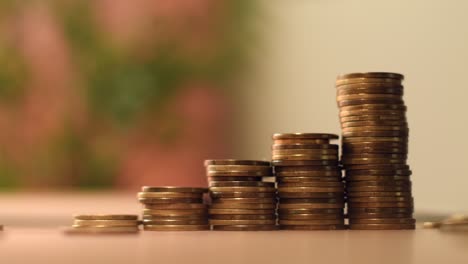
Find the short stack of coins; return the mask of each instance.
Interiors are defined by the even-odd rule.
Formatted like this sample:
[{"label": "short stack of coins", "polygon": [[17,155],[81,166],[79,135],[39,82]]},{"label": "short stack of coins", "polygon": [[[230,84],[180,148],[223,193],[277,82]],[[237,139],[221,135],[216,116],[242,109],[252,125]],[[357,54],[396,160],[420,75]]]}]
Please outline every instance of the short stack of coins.
[{"label": "short stack of coins", "polygon": [[406,116],[406,108],[403,98],[403,75],[395,73],[372,72],[374,73],[354,73],[338,76],[336,83],[337,93],[337,100],[340,111],[340,117],[342,132],[342,163],[345,170],[345,178],[347,194],[349,225],[350,229],[369,230],[404,229],[415,229],[415,221],[413,217],[413,201],[410,178],[411,170],[407,164],[408,144],[409,131]]},{"label": "short stack of coins", "polygon": [[143,223],[143,229],[147,231],[194,231],[209,230],[207,205],[204,202],[204,194],[208,191],[206,188],[184,187],[167,187],[169,186],[155,187],[145,186],[138,194],[138,199],[144,206],[142,215]]},{"label": "short stack of coins", "polygon": [[212,200],[209,211],[210,223],[214,230],[235,231],[266,231],[278,229],[276,212],[277,202],[275,182],[262,181],[266,177],[273,177],[271,163],[266,161],[244,160],[207,160],[205,163],[209,185],[210,195]]},{"label": "short stack of coins", "polygon": [[272,160],[278,187],[278,195],[279,199],[278,214],[280,228],[286,230],[338,230],[345,229],[344,220],[344,185],[338,159],[339,146],[335,144],[330,144],[330,140],[338,139],[338,135],[317,133],[291,133],[287,134],[273,134]]},{"label": "short stack of coins", "polygon": [[90,233],[94,234],[105,233],[137,233],[139,230],[139,225],[140,223],[137,215],[78,215],[74,217],[74,222],[71,229],[67,229],[67,233],[74,234]]}]

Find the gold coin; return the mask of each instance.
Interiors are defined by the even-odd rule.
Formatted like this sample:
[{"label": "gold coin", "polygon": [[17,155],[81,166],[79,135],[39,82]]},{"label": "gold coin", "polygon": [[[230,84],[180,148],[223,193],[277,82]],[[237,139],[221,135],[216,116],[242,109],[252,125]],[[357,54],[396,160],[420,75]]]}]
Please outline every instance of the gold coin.
[{"label": "gold coin", "polygon": [[400,115],[355,115],[351,116],[346,116],[340,117],[340,121],[341,123],[350,122],[355,122],[372,121],[376,122],[385,121],[395,121],[406,122],[406,116]]},{"label": "gold coin", "polygon": [[321,151],[325,150],[326,151],[338,151],[339,147],[337,144],[303,144],[298,143],[294,144],[273,144],[272,146],[272,150],[278,150],[276,151],[283,150],[291,150],[289,151],[298,150],[304,150]]},{"label": "gold coin", "polygon": [[354,137],[350,138],[343,138],[343,143],[347,143],[370,142],[391,142],[406,143],[408,142],[408,138],[406,137]]},{"label": "gold coin", "polygon": [[144,225],[204,225],[208,224],[208,218],[204,218],[206,219],[144,219],[143,222]]},{"label": "gold coin", "polygon": [[348,218],[353,219],[360,219],[379,218],[412,218],[413,213],[361,213],[357,212],[359,213],[348,213]]},{"label": "gold coin", "polygon": [[362,213],[408,213],[413,213],[413,207],[387,207],[369,208],[364,207],[360,208],[348,208],[348,212],[349,214]]},{"label": "gold coin", "polygon": [[342,218],[340,219],[330,219],[310,220],[280,220],[278,221],[280,225],[340,225],[344,224],[344,219]]},{"label": "gold coin", "polygon": [[126,226],[136,226],[140,223],[136,220],[85,220],[75,219],[74,221],[74,225],[77,226]]},{"label": "gold coin", "polygon": [[279,198],[284,201],[284,199],[307,198],[307,199],[312,198],[343,198],[343,190],[339,192],[329,193],[325,192],[321,192],[317,193],[313,192],[287,192],[285,193],[279,192],[278,195]]},{"label": "gold coin", "polygon": [[280,229],[283,230],[291,230],[304,231],[323,230],[343,230],[347,229],[345,225],[344,224],[341,224],[337,225],[284,225],[280,226]]},{"label": "gold coin", "polygon": [[268,177],[272,175],[273,175],[272,171],[273,170],[269,169],[268,170],[256,171],[237,171],[233,170],[229,171],[223,170],[224,171],[208,170],[207,172],[207,176],[210,177],[223,178],[221,177],[230,178],[236,177],[238,178],[242,177],[244,181],[251,180],[253,179],[251,178],[256,178],[256,180],[261,180],[261,177]]},{"label": "gold coin", "polygon": [[253,182],[260,182],[262,181],[262,177],[258,177],[240,176],[208,176],[208,182],[218,182],[218,183],[222,181],[234,181],[239,182],[237,181],[248,182],[246,181]]},{"label": "gold coin", "polygon": [[338,153],[338,149],[277,149],[272,151],[272,156],[279,155],[316,155],[320,156],[325,155],[337,155]]},{"label": "gold coin", "polygon": [[86,215],[75,215],[74,218],[78,220],[138,220],[138,216],[136,215],[130,215],[124,214],[120,215],[116,214],[100,214],[94,215],[88,214]]},{"label": "gold coin", "polygon": [[212,208],[210,209],[209,210],[209,214],[212,215],[224,214],[235,215],[257,215],[274,214],[276,210],[272,209],[218,209]]},{"label": "gold coin", "polygon": [[160,216],[180,216],[199,215],[203,215],[208,213],[207,208],[202,208],[204,209],[185,209],[181,210],[167,209],[143,209],[143,214],[147,215]]},{"label": "gold coin", "polygon": [[137,226],[131,227],[99,227],[79,226],[73,226],[75,227],[68,228],[64,230],[66,235],[67,234],[73,235],[76,234],[136,234],[140,231],[139,230]]},{"label": "gold coin", "polygon": [[415,229],[415,224],[350,224],[349,227],[352,230],[411,230]]},{"label": "gold coin", "polygon": [[144,207],[145,209],[154,210],[193,210],[191,209],[198,210],[205,210],[207,209],[207,205],[200,203],[165,203],[161,204],[145,204]]},{"label": "gold coin", "polygon": [[272,137],[274,140],[279,139],[337,139],[340,137],[339,136],[335,134],[321,133],[274,133]]},{"label": "gold coin", "polygon": [[348,198],[355,197],[412,197],[412,195],[410,191],[369,191],[361,192],[363,191],[353,192],[348,190],[346,194]]},{"label": "gold coin", "polygon": [[341,219],[343,222],[344,217],[343,213],[339,214],[279,214],[279,219],[282,220],[326,220]]},{"label": "gold coin", "polygon": [[407,108],[405,105],[397,104],[363,104],[365,105],[360,105],[346,106],[340,107],[341,112],[342,111],[349,111],[358,110],[356,111],[363,110],[407,110]]},{"label": "gold coin", "polygon": [[210,216],[210,220],[214,219],[217,220],[276,220],[276,214],[256,215],[241,215],[225,214],[221,214],[215,215],[215,214]]},{"label": "gold coin", "polygon": [[300,208],[298,209],[282,209],[278,210],[278,214],[280,215],[299,214],[303,214],[322,215],[328,215],[326,214],[336,215],[338,214],[343,215],[343,210],[342,208],[336,209],[306,209]]},{"label": "gold coin", "polygon": [[341,187],[280,187],[278,188],[278,192],[284,193],[289,192],[342,192],[344,191],[344,187],[340,186]]},{"label": "gold coin", "polygon": [[295,182],[287,183],[280,183],[278,184],[278,188],[293,187],[336,187],[340,188],[345,186],[344,185],[342,182],[337,182],[339,181],[335,182],[303,182],[293,183]]},{"label": "gold coin", "polygon": [[263,193],[276,192],[276,188],[274,187],[263,187],[239,186],[235,186],[233,187],[210,187],[210,191],[213,192],[250,192]]},{"label": "gold coin", "polygon": [[296,176],[290,177],[292,176],[285,177],[281,177],[277,176],[276,179],[278,183],[298,183],[317,182],[338,182],[342,181],[342,180],[341,176],[337,176],[331,177],[332,176],[316,177],[300,177]]},{"label": "gold coin", "polygon": [[272,163],[276,166],[336,166],[339,164],[337,160],[273,160]]},{"label": "gold coin", "polygon": [[276,219],[272,220],[227,220],[209,219],[210,225],[275,225],[276,223]]},{"label": "gold coin", "polygon": [[274,231],[279,229],[279,226],[275,225],[224,225],[216,226],[217,225],[213,226],[213,230],[220,231]]},{"label": "gold coin", "polygon": [[251,192],[210,192],[210,196],[213,198],[275,198],[276,196],[276,192],[255,192],[249,191]]},{"label": "gold coin", "polygon": [[342,128],[343,133],[344,132],[348,132],[375,131],[409,131],[408,127],[404,126],[374,126],[376,127],[370,126],[361,126],[359,127],[354,127]]},{"label": "gold coin", "polygon": [[401,85],[401,79],[389,78],[382,78],[362,77],[356,77],[354,78],[345,78],[347,79],[341,78],[336,80],[336,86],[346,85],[360,83],[358,84],[365,83],[377,83],[390,84]]},{"label": "gold coin", "polygon": [[352,85],[344,85],[337,88],[337,96],[341,95],[362,94],[386,94],[403,95],[404,91],[403,86],[399,85],[385,85],[377,84],[372,86],[366,85],[354,84]]},{"label": "gold coin", "polygon": [[143,214],[142,219],[145,220],[204,220],[208,219],[208,213],[204,214],[190,215],[183,215],[165,216],[157,215]]},{"label": "gold coin", "polygon": [[143,187],[142,188],[142,192],[154,192],[171,193],[175,192],[176,193],[204,193],[208,191],[208,189],[206,188],[183,187],[167,186],[154,187],[152,186],[145,186]]},{"label": "gold coin", "polygon": [[366,98],[360,98],[362,99],[345,100],[341,100],[337,102],[339,107],[352,106],[358,105],[379,104],[397,104],[404,105],[404,102],[402,98],[401,99],[383,98],[374,99]]},{"label": "gold coin", "polygon": [[354,73],[342,74],[337,77],[338,80],[343,79],[363,78],[378,78],[393,79],[402,80],[404,79],[404,75],[398,73],[384,72],[365,72],[361,73]]},{"label": "gold coin", "polygon": [[280,203],[279,202],[278,207],[280,210],[285,209],[330,209],[340,208],[340,209],[344,208],[344,203]]},{"label": "gold coin", "polygon": [[203,193],[192,193],[174,192],[139,192],[138,194],[138,198],[187,198],[200,199],[203,197]]},{"label": "gold coin", "polygon": [[347,191],[350,192],[407,192],[411,191],[411,187],[409,186],[361,186],[357,187],[347,187]]},{"label": "gold coin", "polygon": [[272,182],[250,181],[212,181],[210,182],[209,183],[210,187],[261,187],[274,188],[276,183]]},{"label": "gold coin", "polygon": [[308,160],[312,160],[310,161],[317,160],[319,161],[324,160],[330,160],[334,161],[339,159],[337,154],[333,155],[320,155],[300,154],[288,154],[286,155],[272,155],[272,160],[290,161],[289,160],[293,161],[298,160],[296,161]]},{"label": "gold coin", "polygon": [[411,218],[367,218],[365,219],[351,219],[349,220],[349,224],[415,224],[415,219]]},{"label": "gold coin", "polygon": [[270,166],[270,162],[269,161],[257,160],[246,160],[226,159],[216,159],[214,160],[205,160],[204,164],[205,166],[216,165],[241,165],[260,166]]},{"label": "gold coin", "polygon": [[213,203],[210,207],[210,208],[215,209],[276,209],[276,203],[227,203]]},{"label": "gold coin", "polygon": [[273,141],[273,145],[293,145],[297,144],[306,145],[329,145],[330,143],[330,139],[306,139],[298,138],[296,139],[276,139]]},{"label": "gold coin", "polygon": [[384,207],[393,208],[401,208],[399,207],[408,208],[412,208],[413,206],[413,202],[364,202],[356,203],[352,202],[354,203],[348,203],[348,207],[351,208],[386,208]]},{"label": "gold coin", "polygon": [[143,228],[146,231],[201,231],[210,230],[210,226],[208,225],[144,225]]},{"label": "gold coin", "polygon": [[276,198],[215,198],[217,199],[212,199],[212,204],[218,204],[216,203],[223,204],[238,204],[245,203],[250,204],[255,203],[253,204],[271,203],[275,203],[277,202]]}]

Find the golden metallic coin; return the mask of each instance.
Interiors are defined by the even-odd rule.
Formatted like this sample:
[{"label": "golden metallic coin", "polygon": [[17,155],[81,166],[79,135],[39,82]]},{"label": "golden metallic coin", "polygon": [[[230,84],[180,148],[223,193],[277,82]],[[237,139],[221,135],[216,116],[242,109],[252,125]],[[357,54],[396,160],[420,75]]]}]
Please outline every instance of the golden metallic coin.
[{"label": "golden metallic coin", "polygon": [[208,219],[207,217],[203,219],[163,219],[165,220],[159,219],[154,219],[148,220],[150,219],[144,219],[143,222],[144,225],[204,225],[208,224]]},{"label": "golden metallic coin", "polygon": [[272,155],[272,160],[291,161],[316,161],[329,160],[333,161],[338,160],[338,154],[330,155],[323,155],[303,154],[287,154],[281,155],[277,154],[279,155]]},{"label": "golden metallic coin", "polygon": [[345,110],[340,110],[339,116],[341,117],[360,116],[398,116],[402,118],[406,117],[406,110],[371,110],[365,109],[363,110],[349,110],[351,111]]},{"label": "golden metallic coin", "polygon": [[180,210],[174,209],[143,209],[143,213],[144,215],[163,216],[173,217],[174,216],[183,216],[200,215],[204,215],[208,213],[208,212],[207,208],[204,208],[200,209],[178,209]]},{"label": "golden metallic coin", "polygon": [[350,224],[349,227],[352,230],[414,230],[415,228],[415,224]]},{"label": "golden metallic coin", "polygon": [[354,73],[342,74],[337,77],[338,80],[343,79],[363,78],[380,78],[393,79],[402,80],[404,79],[404,75],[398,73],[384,72],[364,72],[360,73]]},{"label": "golden metallic coin", "polygon": [[277,189],[273,186],[268,187],[248,186],[232,186],[230,187],[210,187],[210,190],[213,194],[213,192],[226,193],[244,192],[265,193],[275,193]]},{"label": "golden metallic coin", "polygon": [[402,100],[402,95],[388,94],[350,94],[346,95],[341,95],[337,96],[337,101],[342,101],[361,100],[389,100],[387,99],[394,100]]},{"label": "golden metallic coin", "polygon": [[279,214],[279,219],[282,220],[330,220],[339,219],[343,222],[344,216],[341,212],[341,214],[281,214],[283,213]]},{"label": "golden metallic coin", "polygon": [[263,193],[250,191],[248,192],[210,192],[210,196],[213,198],[275,198],[276,196],[276,192],[261,192]]},{"label": "golden metallic coin", "polygon": [[342,131],[345,132],[357,132],[376,131],[403,131],[407,132],[409,131],[408,127],[404,126],[374,126],[376,127],[370,126],[362,126],[360,127],[354,127],[342,128]]},{"label": "golden metallic coin", "polygon": [[348,166],[347,170],[347,174],[351,170],[352,170],[354,174],[354,171],[367,170],[379,170],[383,171],[388,170],[409,170],[409,165],[405,164],[366,164],[364,165],[353,165]]},{"label": "golden metallic coin", "polygon": [[415,219],[411,218],[368,218],[366,219],[351,219],[349,220],[349,224],[415,224]]},{"label": "golden metallic coin", "polygon": [[293,192],[319,192],[317,193],[324,192],[342,192],[344,191],[344,187],[342,186],[338,186],[340,187],[280,187],[278,188],[278,192],[282,193]]},{"label": "golden metallic coin", "polygon": [[209,219],[210,225],[275,225],[276,223],[276,219],[272,220],[227,220]]},{"label": "golden metallic coin", "polygon": [[364,208],[362,207],[369,208],[386,208],[384,207],[393,208],[401,208],[399,207],[408,208],[412,208],[414,204],[413,202],[359,202],[361,203],[355,202],[351,202],[347,204],[349,208]]},{"label": "golden metallic coin", "polygon": [[269,188],[273,188],[275,187],[275,183],[274,182],[270,182],[250,181],[212,181],[209,183],[210,187],[258,187]]},{"label": "golden metallic coin", "polygon": [[410,180],[406,179],[407,180],[403,180],[395,181],[397,180],[373,181],[371,180],[367,181],[349,182],[347,183],[347,187],[351,187],[368,186],[411,186],[412,184]]},{"label": "golden metallic coin", "polygon": [[358,84],[365,83],[379,83],[390,84],[401,85],[402,79],[388,78],[383,78],[363,77],[355,77],[351,78],[343,78],[337,79],[335,83],[336,85],[337,86],[360,83]]},{"label": "golden metallic coin", "polygon": [[328,150],[326,151],[336,150],[336,152],[339,148],[340,147],[336,144],[273,144],[272,146],[272,150],[298,150],[296,149],[303,150],[310,150],[321,151]]},{"label": "golden metallic coin", "polygon": [[246,160],[226,159],[217,159],[215,160],[205,160],[204,164],[205,166],[216,165],[240,165],[259,166],[270,166],[270,162],[269,161],[257,160]]},{"label": "golden metallic coin", "polygon": [[278,183],[299,183],[318,182],[338,182],[342,181],[342,180],[341,176],[333,176],[313,177],[305,177],[293,176],[281,177],[277,176],[276,179]]},{"label": "golden metallic coin", "polygon": [[276,166],[336,166],[339,164],[337,160],[273,160],[272,163]]},{"label": "golden metallic coin", "polygon": [[306,182],[280,183],[278,184],[278,188],[295,187],[335,187],[340,188],[344,187],[344,186],[343,182],[325,182],[319,181],[321,182]]},{"label": "golden metallic coin", "polygon": [[343,191],[339,191],[341,192],[329,192],[331,193],[325,192],[280,192],[278,193],[278,197],[282,199],[286,199],[307,198],[307,199],[314,198],[336,198],[343,197]]},{"label": "golden metallic coin", "polygon": [[144,207],[145,209],[154,210],[189,210],[187,211],[194,210],[205,210],[207,209],[207,205],[199,203],[192,203],[194,204],[188,203],[176,203],[172,204],[168,203],[170,204],[145,204]]},{"label": "golden metallic coin", "polygon": [[413,213],[414,209],[413,207],[391,207],[393,208],[388,207],[370,208],[363,207],[361,208],[348,208],[348,214],[363,213],[409,213]]},{"label": "golden metallic coin", "polygon": [[413,202],[413,198],[411,197],[406,196],[394,197],[383,197],[376,196],[372,197],[350,197],[348,198],[348,202],[351,203],[374,202]]},{"label": "golden metallic coin", "polygon": [[335,134],[321,133],[275,133],[272,137],[274,140],[279,139],[337,139],[340,137],[339,136]]},{"label": "golden metallic coin", "polygon": [[353,197],[412,197],[411,191],[392,191],[394,192],[388,191],[367,191],[349,192],[349,190],[346,194],[348,198]]},{"label": "golden metallic coin", "polygon": [[297,203],[334,203],[334,204],[338,203],[343,204],[344,202],[344,198],[342,193],[340,196],[321,198],[284,198],[280,199],[280,203],[282,204]]},{"label": "golden metallic coin", "polygon": [[275,210],[269,209],[218,209],[210,208],[209,210],[209,214],[212,215],[224,214],[235,215],[257,215],[274,214]]},{"label": "golden metallic coin", "polygon": [[208,165],[207,168],[208,171],[242,171],[246,172],[253,171],[267,171],[271,170],[271,166],[253,165]]},{"label": "golden metallic coin", "polygon": [[74,221],[74,225],[77,226],[126,226],[136,226],[139,224],[138,220],[85,220],[75,219]]},{"label": "golden metallic coin", "polygon": [[362,94],[390,94],[403,96],[404,92],[403,86],[393,85],[386,87],[383,85],[377,84],[373,86],[356,84],[354,85],[345,85],[338,87],[337,92],[337,96],[345,95]]},{"label": "golden metallic coin", "polygon": [[146,204],[178,204],[182,203],[193,204],[199,203],[202,204],[204,199],[200,198],[196,199],[192,198],[140,198],[138,199],[141,203]]},{"label": "golden metallic coin", "polygon": [[159,215],[154,215],[146,214],[144,213],[142,217],[143,220],[204,220],[208,219],[208,213],[206,212],[205,214],[187,215],[174,215],[170,216],[164,215],[165,216]]},{"label": "golden metallic coin", "polygon": [[216,220],[276,220],[276,214],[258,215],[240,215],[224,214],[220,214],[218,215],[211,215],[210,217],[210,221],[211,219]]},{"label": "golden metallic coin", "polygon": [[280,229],[283,230],[289,230],[304,231],[323,230],[344,230],[348,228],[343,224],[339,224],[341,225],[284,225],[280,226]]},{"label": "golden metallic coin", "polygon": [[81,215],[76,215],[75,214],[74,219],[79,220],[138,220],[138,216],[137,215],[123,214],[98,214],[94,215],[90,214],[85,214]]},{"label": "golden metallic coin", "polygon": [[353,219],[360,219],[379,218],[412,218],[414,214],[410,213],[348,213],[348,218]]},{"label": "golden metallic coin", "polygon": [[356,187],[347,187],[347,192],[407,192],[411,191],[411,186],[360,186]]},{"label": "golden metallic coin", "polygon": [[194,193],[176,192],[140,192],[137,194],[138,198],[187,198],[200,199],[203,197],[203,193]]},{"label": "golden metallic coin", "polygon": [[345,177],[345,181],[348,182],[352,182],[371,181],[399,181],[404,180],[408,181],[409,180],[409,176],[391,175],[381,175],[379,176],[375,175],[371,175],[365,176],[367,175],[363,175],[361,176],[349,176]]},{"label": "golden metallic coin", "polygon": [[146,186],[142,187],[142,192],[153,192],[172,193],[172,192],[179,193],[204,193],[208,191],[208,189],[207,188],[187,187],[165,186],[157,186],[159,187],[151,186]]},{"label": "golden metallic coin", "polygon": [[260,182],[262,181],[262,177],[235,176],[209,176],[208,179],[209,182],[213,182],[230,181],[238,181],[247,182],[245,181],[254,182]]},{"label": "golden metallic coin", "polygon": [[300,208],[296,209],[282,209],[278,210],[278,214],[281,215],[299,214],[303,214],[322,215],[326,215],[330,214],[332,215],[336,215],[338,214],[343,215],[343,210],[342,208],[334,209],[309,209]]},{"label": "golden metallic coin", "polygon": [[405,143],[405,145],[408,141],[408,138],[406,137],[351,137],[347,138],[342,139],[345,144],[348,143],[371,142],[390,142]]},{"label": "golden metallic coin", "polygon": [[302,166],[296,166],[292,167],[286,166],[281,166],[275,167],[275,171],[276,173],[281,172],[311,172],[309,173],[318,172],[316,173],[328,172],[332,171],[333,172],[339,171],[341,169],[337,166],[320,166],[322,165],[314,166],[315,165],[309,166],[306,165]]},{"label": "golden metallic coin", "polygon": [[390,98],[382,98],[376,99],[364,98],[360,98],[362,99],[345,100],[341,100],[337,102],[339,107],[350,106],[360,105],[375,104],[397,104],[404,105],[404,101],[402,99]]},{"label": "golden metallic coin", "polygon": [[143,228],[146,231],[203,231],[210,230],[210,226],[208,225],[144,225]]},{"label": "golden metallic coin", "polygon": [[365,131],[347,132],[343,131],[343,137],[349,138],[352,137],[403,137],[407,138],[409,134],[409,131]]},{"label": "golden metallic coin", "polygon": [[213,203],[210,207],[210,208],[215,209],[265,209],[267,210],[276,209],[277,205],[276,203]]},{"label": "golden metallic coin", "polygon": [[342,163],[346,171],[349,168],[346,166],[350,165],[369,164],[404,164],[408,161],[407,160],[406,158],[399,159],[383,158],[360,158],[350,159],[344,158],[342,159]]},{"label": "golden metallic coin", "polygon": [[239,170],[224,171],[208,170],[206,173],[208,177],[212,177],[221,178],[221,177],[230,178],[236,177],[237,178],[242,177],[244,181],[250,180],[254,178],[257,178],[257,180],[261,180],[262,177],[268,177],[272,175],[273,175],[273,173],[271,169],[266,169],[268,170],[256,171],[237,171]]},{"label": "golden metallic coin", "polygon": [[216,199],[212,199],[212,204],[218,203],[223,204],[236,204],[245,203],[250,204],[255,203],[253,204],[270,203],[275,203],[277,202],[276,198],[214,198]]},{"label": "golden metallic coin", "polygon": [[320,156],[325,155],[337,155],[338,153],[338,149],[277,149],[272,151],[272,156],[279,155],[298,155],[296,154],[303,155],[316,155]]},{"label": "golden metallic coin", "polygon": [[351,111],[358,110],[356,111],[363,110],[402,110],[406,111],[407,107],[405,105],[397,104],[364,104],[362,105],[344,106],[339,108],[342,111]]},{"label": "golden metallic coin", "polygon": [[340,209],[344,208],[344,203],[321,203],[323,204],[317,203],[279,203],[278,208],[282,210],[283,209],[329,209],[340,208]]},{"label": "golden metallic coin", "polygon": [[280,225],[340,225],[344,224],[344,219],[342,218],[340,219],[330,219],[310,220],[280,220],[278,221]]},{"label": "golden metallic coin", "polygon": [[273,141],[273,145],[299,145],[297,144],[304,145],[329,145],[330,143],[330,139],[305,139],[299,138],[297,139],[276,139]]},{"label": "golden metallic coin", "polygon": [[343,129],[347,129],[348,131],[351,129],[362,127],[371,127],[375,128],[386,127],[397,127],[404,128],[408,129],[408,123],[405,121],[393,121],[391,120],[387,121],[383,120],[385,121],[364,121],[346,122],[342,122],[341,124],[341,128]]},{"label": "golden metallic coin", "polygon": [[79,226],[75,226],[70,228],[65,229],[65,234],[73,235],[77,234],[136,234],[139,232],[139,228],[137,226],[131,227],[99,227]]},{"label": "golden metallic coin", "polygon": [[217,225],[213,226],[213,230],[218,231],[274,231],[279,229],[279,226],[275,225],[224,225],[216,226]]}]

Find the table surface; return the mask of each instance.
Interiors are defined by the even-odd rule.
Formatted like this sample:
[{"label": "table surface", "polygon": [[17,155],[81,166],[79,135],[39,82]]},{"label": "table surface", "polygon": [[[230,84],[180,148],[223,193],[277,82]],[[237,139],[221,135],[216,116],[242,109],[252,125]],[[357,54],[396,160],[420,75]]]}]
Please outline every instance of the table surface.
[{"label": "table surface", "polygon": [[9,264],[20,263],[43,264],[84,263],[88,264],[153,263],[306,263],[357,263],[361,264],[404,263],[463,263],[468,264],[468,233],[443,232],[438,230],[419,229],[414,231],[300,231],[244,232],[203,231],[193,232],[141,232],[135,235],[114,235],[100,236],[92,235],[72,236],[64,234],[62,227],[72,224],[72,214],[81,213],[137,213],[141,208],[136,201],[134,194],[10,194],[6,195],[0,194],[0,222],[5,225],[5,230],[0,233],[0,259]]}]

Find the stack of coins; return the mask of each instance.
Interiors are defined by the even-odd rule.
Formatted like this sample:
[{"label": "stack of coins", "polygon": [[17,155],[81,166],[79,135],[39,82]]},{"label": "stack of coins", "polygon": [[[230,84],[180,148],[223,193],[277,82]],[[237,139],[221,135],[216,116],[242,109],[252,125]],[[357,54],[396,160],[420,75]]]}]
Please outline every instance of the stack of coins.
[{"label": "stack of coins", "polygon": [[138,225],[140,224],[137,215],[78,215],[74,217],[74,223],[71,229],[67,230],[67,233],[130,233],[135,233],[139,231]]},{"label": "stack of coins", "polygon": [[338,76],[336,83],[338,105],[340,109],[340,118],[342,130],[342,142],[343,148],[342,163],[346,172],[345,178],[347,191],[348,212],[350,229],[415,229],[415,221],[412,216],[413,210],[413,201],[410,178],[411,170],[407,164],[408,142],[409,131],[406,116],[406,107],[403,100],[403,75],[395,73],[388,73],[375,72],[371,73],[355,73]]},{"label": "stack of coins", "polygon": [[149,231],[190,231],[209,230],[207,206],[204,203],[203,196],[208,190],[205,188],[179,187],[153,187],[145,186],[138,194],[139,201],[144,205],[143,214],[143,229]]},{"label": "stack of coins", "polygon": [[315,133],[296,133],[292,134],[273,134],[272,160],[278,185],[278,191],[279,203],[278,208],[279,224],[282,230],[331,230],[344,229],[344,186],[342,180],[341,170],[338,163],[338,155],[339,147],[335,144],[330,144],[330,140],[338,139],[338,135]]},{"label": "stack of coins", "polygon": [[209,184],[210,194],[212,201],[209,211],[210,223],[214,230],[235,231],[260,231],[277,230],[276,219],[276,209],[277,203],[275,183],[262,181],[264,177],[272,177],[273,174],[270,162],[263,161],[241,160],[207,160],[205,163]]}]

